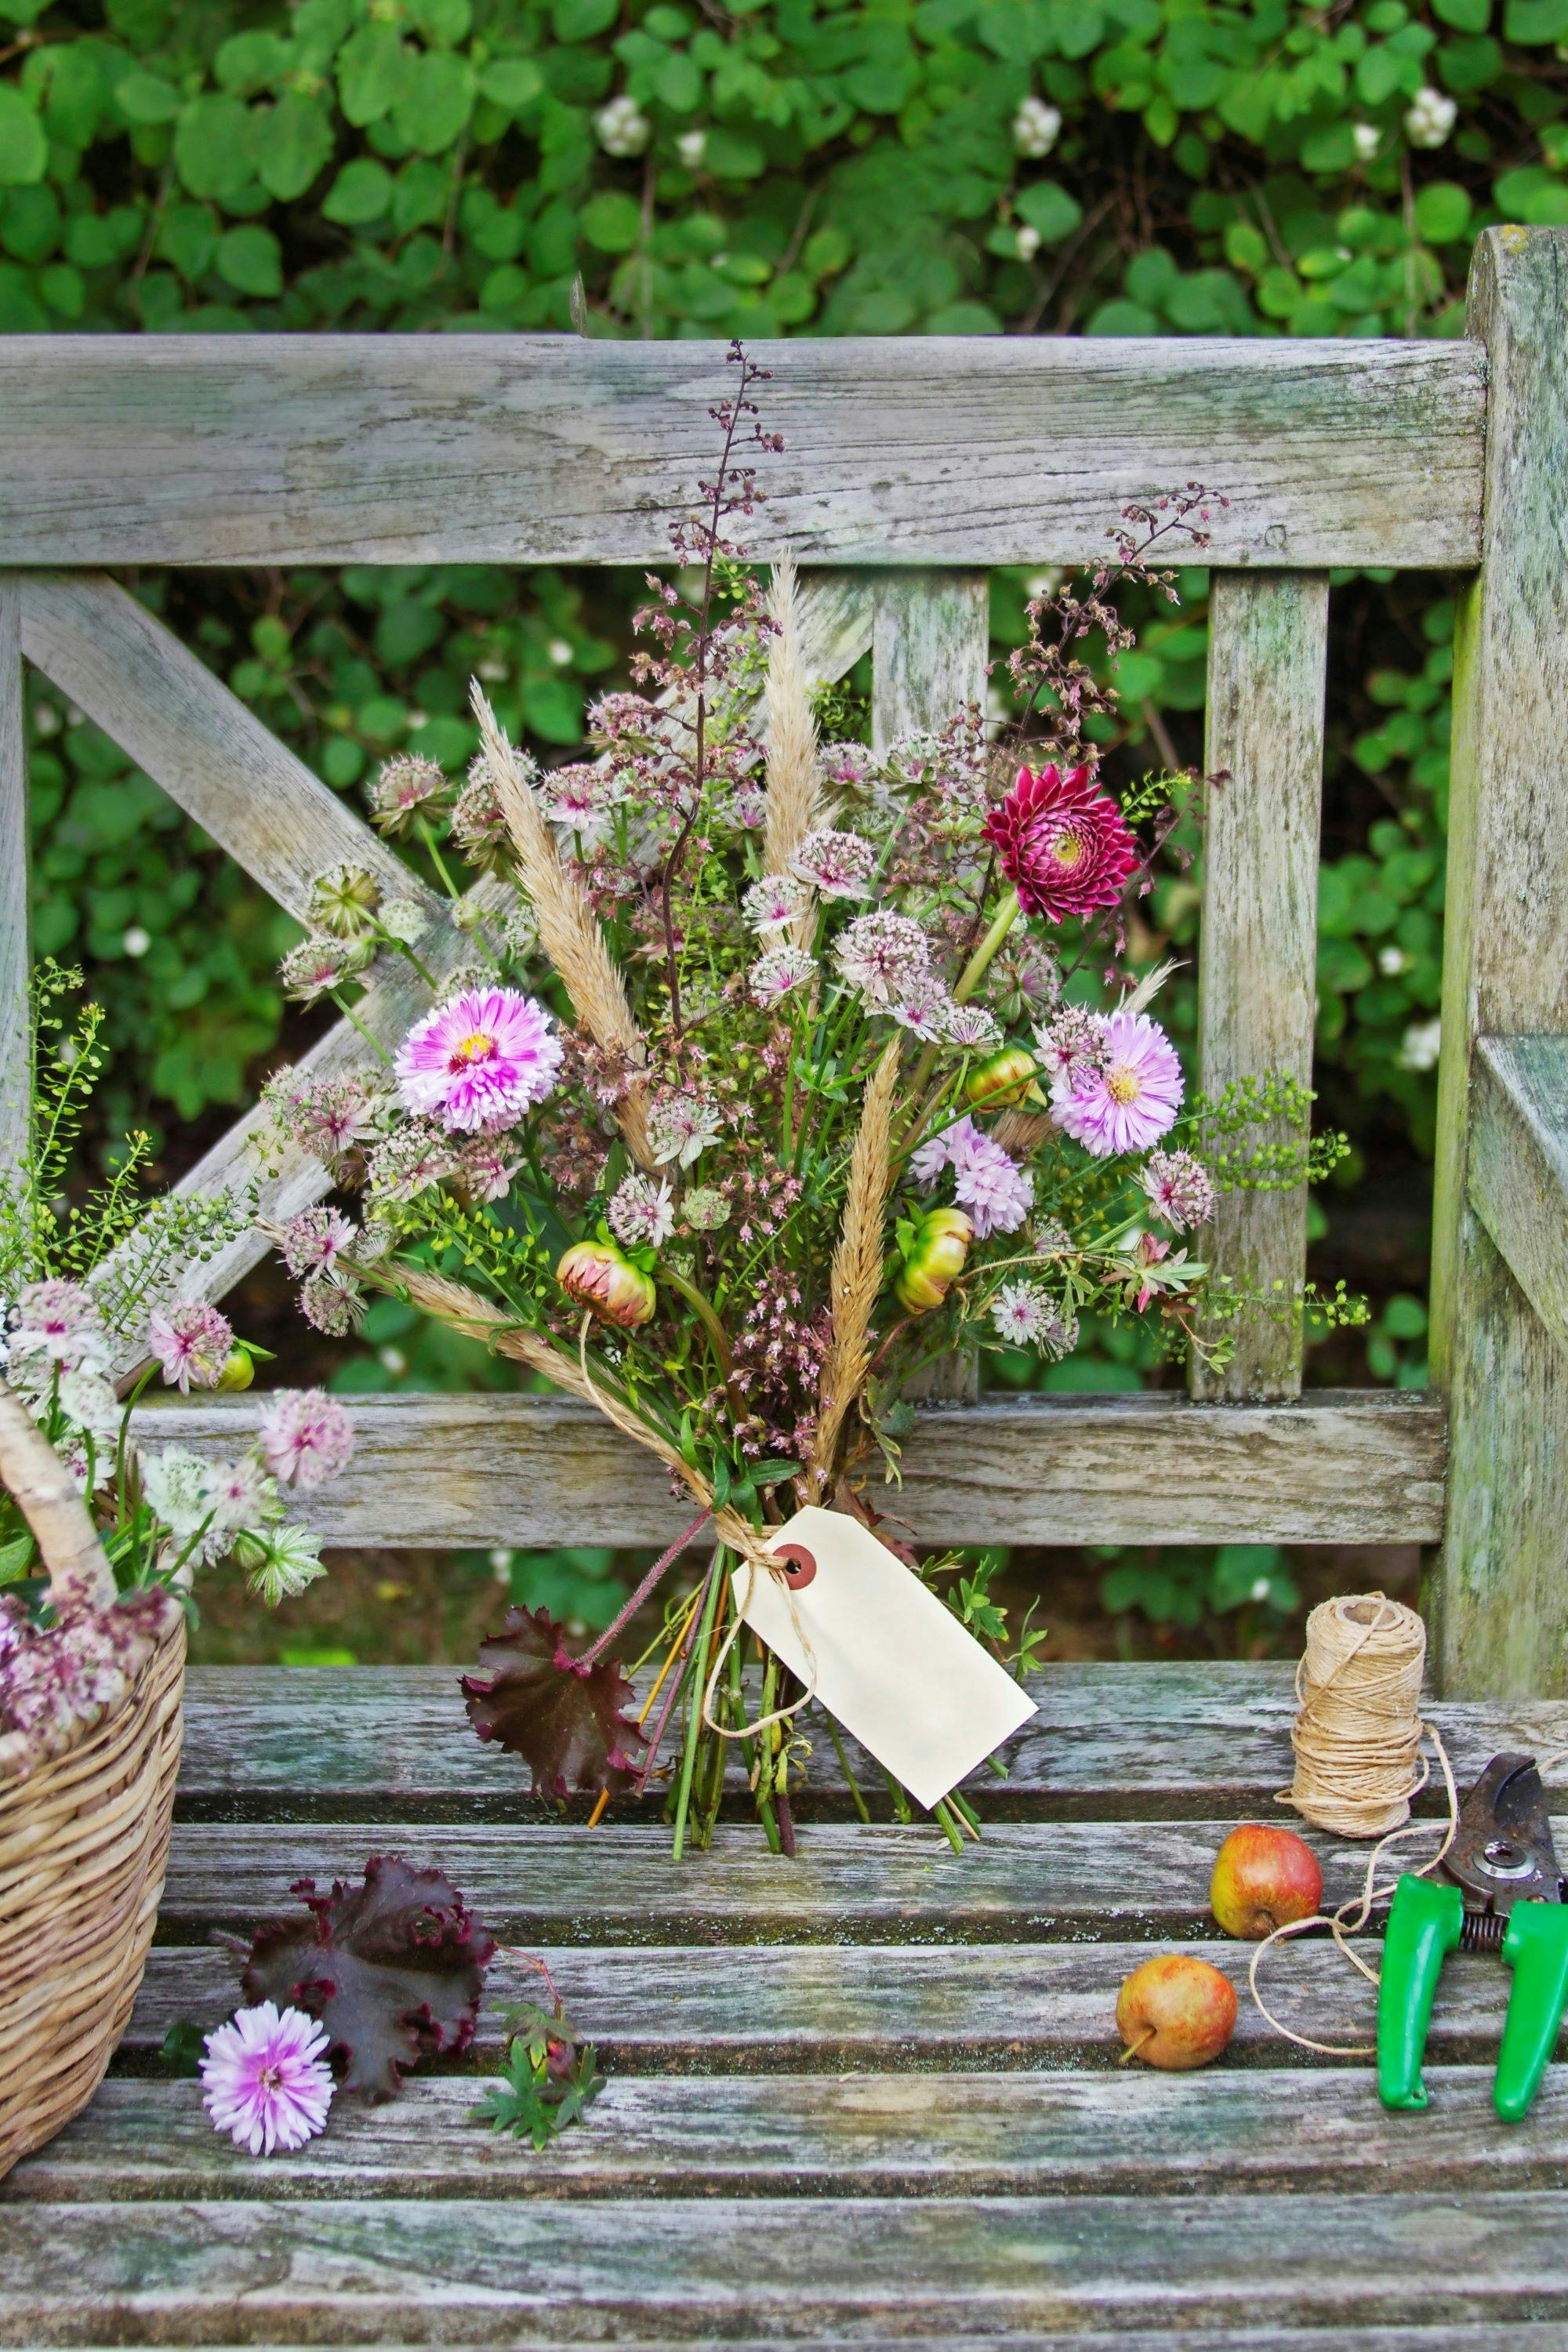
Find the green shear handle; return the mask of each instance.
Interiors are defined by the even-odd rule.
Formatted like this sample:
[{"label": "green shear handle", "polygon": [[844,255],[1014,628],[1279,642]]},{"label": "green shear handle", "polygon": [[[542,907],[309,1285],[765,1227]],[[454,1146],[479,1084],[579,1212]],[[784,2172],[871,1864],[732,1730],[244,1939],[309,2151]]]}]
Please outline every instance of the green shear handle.
[{"label": "green shear handle", "polygon": [[[1378,2006],[1377,2065],[1379,2095],[1385,2108],[1396,2111],[1420,2110],[1428,2104],[1420,2069],[1443,1960],[1460,1942],[1465,1925],[1464,1897],[1458,1885],[1405,1875],[1398,1883],[1387,1922]],[[1552,2054],[1568,1998],[1568,1906],[1527,1898],[1512,1905],[1500,1952],[1513,1977],[1494,2084],[1494,2105],[1500,2120],[1518,2123],[1527,2114]]]},{"label": "green shear handle", "polygon": [[1428,2104],[1420,2069],[1443,1958],[1458,1946],[1464,1925],[1463,1897],[1458,1885],[1402,1874],[1391,1905],[1384,1938],[1377,2015],[1377,2065],[1379,2095],[1384,2108],[1396,2111],[1421,2110]]}]

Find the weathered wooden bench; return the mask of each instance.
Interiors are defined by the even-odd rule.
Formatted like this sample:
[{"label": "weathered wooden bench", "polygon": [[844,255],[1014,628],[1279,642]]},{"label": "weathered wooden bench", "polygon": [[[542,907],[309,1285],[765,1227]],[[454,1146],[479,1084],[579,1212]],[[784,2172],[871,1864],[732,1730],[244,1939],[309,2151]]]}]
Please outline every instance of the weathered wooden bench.
[{"label": "weathered wooden bench", "polygon": [[[1129,2341],[1444,2345],[1508,2322],[1518,2346],[1568,2346],[1568,2113],[1555,2084],[1518,2131],[1492,2122],[1485,2091],[1503,1982],[1483,1961],[1455,1969],[1435,2029],[1432,2113],[1384,2120],[1364,2070],[1302,2062],[1245,2013],[1232,2060],[1184,2082],[1112,2068],[1110,2007],[1131,1946],[1203,1933],[1208,1860],[1226,1821],[1265,1809],[1288,1772],[1289,1678],[1272,1668],[1053,1671],[1006,1784],[984,1783],[986,1840],[959,1860],[926,1828],[853,1823],[819,1770],[791,1866],[737,1822],[673,1871],[660,1829],[621,1812],[597,1831],[531,1811],[509,1766],[471,1742],[447,1675],[197,1675],[162,1937],[119,2069],[82,2120],[6,2183],[0,2222],[0,2336],[8,2341],[400,2341],[1057,2339],[1096,2328]],[[1482,239],[1463,342],[801,341],[769,352],[784,453],[763,481],[754,546],[792,545],[807,571],[813,660],[826,677],[873,654],[875,731],[886,739],[981,690],[988,566],[1092,560],[1121,505],[1200,478],[1231,501],[1215,518],[1207,766],[1231,772],[1207,840],[1200,982],[1204,1083],[1268,1067],[1309,1079],[1330,569],[1385,565],[1461,574],[1430,1395],[1301,1393],[1300,1339],[1271,1324],[1192,1395],[931,1406],[910,1444],[904,1511],[930,1540],[1418,1542],[1436,1546],[1433,1665],[1462,1772],[1499,1744],[1563,1745],[1568,1686],[1568,232],[1502,229]],[[294,912],[322,866],[350,856],[409,887],[394,856],[100,566],[660,561],[667,517],[707,462],[706,407],[724,373],[712,347],[516,339],[327,337],[0,341],[0,999],[13,1096],[26,951],[21,662],[34,663]],[[284,2164],[232,2156],[151,2055],[171,2021],[216,2021],[230,1991],[206,1931],[277,1910],[292,1876],[350,1870],[384,1848],[441,1861],[503,1937],[544,1951],[614,2074],[589,2124],[541,2158],[466,2124],[471,2075],[419,2081]],[[570,1402],[400,1397],[361,1403],[356,1465],[320,1513],[331,1539],[407,1545],[667,1542],[680,1523],[658,1473]],[[1237,1278],[1295,1288],[1304,1266],[1304,1202],[1287,1192],[1227,1203],[1211,1254]],[[1353,1980],[1321,1951],[1280,1964],[1307,2031],[1366,2020]],[[255,1409],[241,1399],[165,1412],[165,1431],[226,1446]],[[405,971],[375,983],[362,1017],[391,1040],[422,1001]],[[320,1192],[320,1171],[296,1161],[269,1181],[268,1206],[287,1213]],[[207,1185],[247,1168],[247,1119],[191,1176]],[[433,899],[424,960],[450,970],[461,946]],[[342,1069],[366,1049],[345,1024],[310,1058]],[[521,1977],[498,1966],[479,2062]],[[257,1243],[202,1270],[216,1295],[254,1261]]]}]

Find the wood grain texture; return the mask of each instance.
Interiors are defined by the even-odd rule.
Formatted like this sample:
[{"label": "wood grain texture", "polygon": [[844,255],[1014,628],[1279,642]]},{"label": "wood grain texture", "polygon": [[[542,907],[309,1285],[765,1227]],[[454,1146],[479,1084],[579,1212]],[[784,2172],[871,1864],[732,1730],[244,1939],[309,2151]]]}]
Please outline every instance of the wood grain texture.
[{"label": "wood grain texture", "polygon": [[[1323,1391],[1283,1408],[1201,1405],[1162,1394],[1006,1399],[973,1406],[926,1406],[903,1450],[901,1490],[871,1493],[928,1544],[1253,1541],[1385,1543],[1435,1541],[1442,1528],[1444,1416],[1439,1402],[1416,1395]],[[555,1398],[489,1395],[478,1412],[470,1397],[399,1395],[345,1399],[356,1430],[356,1452],[344,1476],[301,1501],[301,1512],[329,1542],[425,1547],[574,1544],[667,1545],[685,1523],[660,1466],[588,1407]],[[151,1404],[139,1410],[139,1427],[221,1458],[247,1442],[261,1403],[255,1396]]]},{"label": "wood grain texture", "polygon": [[[27,336],[0,352],[8,463],[0,495],[0,541],[16,563],[641,562],[667,561],[668,515],[688,504],[713,454],[709,409],[728,381],[722,344],[534,337],[323,334],[264,337]],[[1230,505],[1215,515],[1216,564],[1466,566],[1477,559],[1483,393],[1479,355],[1461,342],[855,337],[770,342],[764,423],[784,435],[784,455],[763,460],[749,542],[760,556],[788,541],[801,561],[970,564],[1079,562],[1099,556],[1120,508],[1197,477],[1225,489]]]},{"label": "wood grain texture", "polygon": [[[185,1820],[511,1821],[532,1817],[519,1769],[475,1739],[456,1696],[457,1666],[356,1668],[197,1667],[187,1670],[177,1815]],[[968,1783],[988,1815],[1106,1820],[1205,1817],[1226,1821],[1268,1810],[1292,1770],[1293,1670],[1289,1664],[1124,1664],[1050,1663],[1027,1679],[1037,1713],[997,1751],[1008,1767],[1005,1782],[983,1766]],[[1440,1729],[1460,1786],[1466,1786],[1502,1748],[1547,1757],[1568,1748],[1568,1703],[1439,1703],[1425,1710]],[[797,1810],[844,1811],[845,1787],[830,1745],[817,1738]],[[1548,1785],[1568,1793],[1568,1762],[1549,1769]],[[846,1738],[852,1769],[861,1778],[861,1751]]]},{"label": "wood grain texture", "polygon": [[310,881],[332,864],[346,861],[367,867],[386,893],[423,903],[432,924],[444,919],[443,907],[417,877],[345,803],[317,778],[167,627],[115,583],[102,578],[43,573],[22,578],[22,643],[27,658],[91,718],[289,913],[304,923]]},{"label": "wood grain texture", "polygon": [[1492,2108],[1490,2071],[1479,2066],[1427,2066],[1431,2106],[1419,2133],[1377,2108],[1367,2067],[1279,2067],[1205,2073],[1180,2096],[1149,2070],[1047,2074],[967,2072],[665,2078],[612,2074],[583,2129],[567,2132],[544,2158],[468,2120],[479,2085],[469,2078],[429,2077],[384,2110],[342,2100],[329,2133],[283,2162],[261,2165],[213,2130],[195,2082],[110,2081],[84,2116],[0,2186],[0,2207],[16,2203],[406,2196],[414,2180],[424,2197],[506,2196],[521,2202],[576,2198],[1143,2195],[1354,2188],[1380,2168],[1407,2189],[1556,2188],[1568,2167],[1568,2097],[1549,2093],[1527,2133],[1500,2132]]},{"label": "wood grain texture", "polygon": [[1568,640],[1563,613],[1563,546],[1568,541],[1568,230],[1499,228],[1482,234],[1472,268],[1468,326],[1489,356],[1482,569],[1461,595],[1458,627],[1433,1256],[1433,1378],[1448,1391],[1454,1439],[1447,1536],[1435,1596],[1434,1659],[1445,1688],[1472,1693],[1568,1692],[1568,1581],[1563,1575],[1563,1528],[1568,1525],[1568,1358],[1542,1328],[1468,1199],[1476,1037],[1568,1032],[1568,861],[1563,822],[1563,744],[1568,741]]},{"label": "wood grain texture", "polygon": [[943,2343],[982,2316],[995,2327],[1118,2330],[1122,2322],[1246,2329],[1263,2299],[1271,2323],[1323,2328],[1366,2323],[1469,2322],[1486,2342],[1513,2316],[1568,2318],[1568,2191],[1472,2189],[1461,2200],[1386,2188],[1382,2194],[1115,2196],[861,2200],[849,2224],[835,2200],[814,2198],[523,2201],[491,2193],[452,2210],[432,2200],[191,2200],[173,2212],[155,2205],[10,2206],[0,2219],[0,2340],[12,2343],[453,2340],[515,2346],[720,2334],[748,2344],[821,2334],[842,2345],[879,2332]]},{"label": "wood grain texture", "polygon": [[[875,582],[871,723],[873,748],[882,756],[903,736],[938,730],[973,702],[984,709],[989,644],[989,581],[984,572],[914,572],[885,575]],[[980,1393],[979,1353],[973,1347],[962,1347],[925,1366],[909,1382],[906,1393],[912,1398],[973,1402]]]},{"label": "wood grain texture", "polygon": [[[907,2069],[928,2078],[953,2069],[1067,2075],[1083,2068],[1097,2081],[1140,2079],[1120,2072],[1112,2012],[1122,1979],[1151,1955],[1151,1942],[1112,1939],[925,1946],[892,1940],[862,1944],[574,1946],[538,1942],[573,2020],[592,2038],[614,2076],[704,2080]],[[181,2020],[208,2029],[231,2012],[236,1995],[235,1971],[225,1954],[208,1948],[155,1947],[121,2053],[124,2073],[152,2071],[165,2033]],[[1319,2040],[1373,2040],[1374,1990],[1323,1940],[1301,1943],[1265,1962],[1265,1994],[1280,2018]],[[1463,1954],[1447,1960],[1427,2046],[1434,2064],[1494,2062],[1508,2002],[1496,1962]],[[1189,1937],[1185,1946],[1222,1969],[1238,1992],[1237,2027],[1224,2064],[1205,2082],[1267,2073],[1334,2072],[1340,2062],[1311,2058],[1271,2032],[1247,1994],[1247,1949],[1226,1939]],[[493,1966],[468,2072],[494,2072],[503,2047],[505,2016],[539,1981],[522,1959],[502,1956]],[[1563,2078],[1552,2075],[1527,2135],[1500,2133],[1488,2100],[1484,2116],[1491,2144],[1529,2145],[1541,2120],[1563,2111]],[[1379,2115],[1369,2067],[1362,2072],[1362,2121],[1370,2132]],[[1184,2130],[1184,2106],[1166,2088],[1176,2130]],[[1375,1939],[1363,1948],[1375,1965]]]},{"label": "wood grain texture", "polygon": [[[1199,975],[1199,1085],[1214,1097],[1231,1081],[1276,1074],[1310,1087],[1314,1031],[1318,851],[1321,821],[1329,584],[1321,574],[1219,572],[1212,581],[1205,770],[1226,779],[1211,787],[1205,831]],[[1295,1396],[1301,1386],[1302,1336],[1294,1308],[1306,1272],[1306,1190],[1305,1186],[1223,1193],[1198,1253],[1240,1291],[1274,1297],[1288,1311],[1282,1319],[1252,1309],[1230,1326],[1236,1351],[1224,1371],[1213,1372],[1193,1358],[1193,1393],[1229,1401]],[[1242,1147],[1293,1140],[1288,1123],[1276,1120],[1239,1137]]]},{"label": "wood grain texture", "polygon": [[29,1016],[31,847],[27,785],[26,719],[20,629],[20,599],[15,581],[0,574],[0,1169],[11,1170],[20,1161],[28,1143],[32,1066]]},{"label": "wood grain texture", "polygon": [[1468,1150],[1468,1199],[1534,1312],[1561,1348],[1568,1349],[1568,1036],[1480,1037],[1477,1041],[1472,1067],[1471,1129]]},{"label": "wood grain texture", "polygon": [[[372,1847],[444,1868],[495,1933],[506,1942],[669,1944],[867,1941],[1026,1943],[1065,1937],[1124,1940],[1214,1935],[1207,1886],[1218,1842],[1211,1821],[1054,1822],[984,1819],[984,1836],[956,1856],[935,1823],[816,1822],[801,1830],[799,1857],[787,1868],[770,1854],[752,1819],[720,1822],[711,1847],[671,1866],[668,1827],[617,1818],[611,1838],[579,1822],[377,1823]],[[176,1823],[160,1916],[163,1935],[185,1941],[216,1925],[235,1931],[290,1908],[286,1890],[298,1876],[360,1875],[368,1848],[362,1823]],[[1363,1884],[1366,1851],[1310,1834],[1337,1900]]]}]

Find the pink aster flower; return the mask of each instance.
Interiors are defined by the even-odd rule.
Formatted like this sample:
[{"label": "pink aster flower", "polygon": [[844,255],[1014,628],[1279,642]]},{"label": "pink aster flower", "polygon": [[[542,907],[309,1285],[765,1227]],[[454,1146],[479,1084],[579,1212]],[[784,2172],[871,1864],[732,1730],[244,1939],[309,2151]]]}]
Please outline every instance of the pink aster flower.
[{"label": "pink aster flower", "polygon": [[343,1407],[321,1390],[279,1392],[258,1418],[257,1442],[263,1462],[280,1484],[310,1491],[343,1471],[354,1447],[352,1425]]},{"label": "pink aster flower", "polygon": [[1183,1099],[1184,1083],[1178,1056],[1163,1029],[1145,1014],[1120,1012],[1109,1016],[1103,1029],[1104,1066],[1058,1078],[1052,1087],[1053,1109],[1059,1127],[1097,1158],[1147,1150],[1170,1129]]},{"label": "pink aster flower", "polygon": [[189,1301],[149,1317],[148,1345],[160,1362],[164,1380],[187,1394],[193,1382],[200,1388],[216,1387],[234,1342],[231,1325],[216,1307],[201,1301]]},{"label": "pink aster flower", "polygon": [[1087,914],[1116,904],[1138,859],[1137,846],[1114,801],[1096,789],[1089,769],[1080,766],[1063,775],[1053,763],[1037,772],[1021,767],[1016,784],[982,828],[984,837],[995,846],[1004,871],[1014,885],[1025,913],[1058,922],[1068,914]]},{"label": "pink aster flower", "polygon": [[1205,1221],[1213,1212],[1216,1194],[1212,1178],[1205,1164],[1189,1151],[1152,1151],[1140,1172],[1140,1183],[1156,1213],[1178,1233]]},{"label": "pink aster flower", "polygon": [[436,1117],[448,1130],[493,1133],[505,1129],[552,1091],[563,1052],[546,1012],[536,1001],[508,988],[469,990],[443,1004],[414,1026],[397,1050],[395,1062],[400,1101],[410,1110]]},{"label": "pink aster flower", "polygon": [[207,2035],[201,2070],[205,2105],[216,2130],[228,2131],[236,2144],[257,2155],[298,2148],[323,2130],[335,2085],[325,2054],[329,2037],[318,2020],[290,2006],[280,2012],[271,2000],[238,2011],[233,2020]]}]

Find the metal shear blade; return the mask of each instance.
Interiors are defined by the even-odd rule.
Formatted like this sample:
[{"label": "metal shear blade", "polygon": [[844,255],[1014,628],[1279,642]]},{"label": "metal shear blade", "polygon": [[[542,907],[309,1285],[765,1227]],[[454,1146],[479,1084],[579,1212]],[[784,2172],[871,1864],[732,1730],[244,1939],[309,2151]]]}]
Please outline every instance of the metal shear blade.
[{"label": "metal shear blade", "polygon": [[1562,1899],[1562,1882],[1552,1840],[1547,1801],[1533,1757],[1505,1752],[1492,1757],[1463,1802],[1453,1842],[1439,1868],[1461,1888],[1465,1905],[1465,1948],[1491,1951],[1500,1948],[1514,1903],[1524,1900],[1558,1904]]}]

